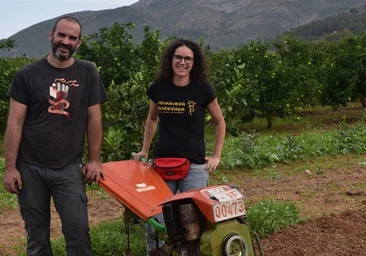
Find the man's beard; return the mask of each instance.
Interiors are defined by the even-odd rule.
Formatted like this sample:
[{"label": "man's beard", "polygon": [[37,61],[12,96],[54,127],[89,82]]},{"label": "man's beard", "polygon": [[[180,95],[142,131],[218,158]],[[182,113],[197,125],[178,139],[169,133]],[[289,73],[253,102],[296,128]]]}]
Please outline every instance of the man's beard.
[{"label": "man's beard", "polygon": [[[60,60],[67,60],[72,57],[72,55],[76,52],[77,48],[70,45],[63,44],[62,42],[57,43],[56,44],[54,40],[51,41],[52,52],[54,56]],[[59,55],[61,54],[57,51],[59,47],[61,47],[69,49],[68,50],[68,54],[66,55]]]}]

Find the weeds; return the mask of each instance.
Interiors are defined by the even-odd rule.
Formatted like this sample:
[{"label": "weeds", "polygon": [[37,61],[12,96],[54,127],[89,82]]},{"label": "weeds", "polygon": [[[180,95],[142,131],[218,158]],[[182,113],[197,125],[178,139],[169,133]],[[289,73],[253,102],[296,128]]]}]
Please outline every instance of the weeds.
[{"label": "weeds", "polygon": [[288,136],[278,135],[263,136],[261,137],[256,133],[251,134],[243,133],[238,137],[232,137],[226,140],[223,155],[222,168],[227,169],[238,169],[242,168],[253,169],[257,169],[278,163],[288,163],[295,160],[306,159],[315,156],[340,155],[351,154],[358,154],[366,152],[366,129],[362,123],[351,126],[343,125],[340,129],[321,133],[317,132],[306,133],[296,136],[292,135]]},{"label": "weeds", "polygon": [[247,219],[250,226],[251,232],[258,234],[259,238],[263,238],[281,228],[284,228],[292,224],[298,223],[302,220],[298,217],[300,212],[294,203],[290,202],[285,202],[275,201],[270,199],[266,199],[249,207],[247,211]]}]

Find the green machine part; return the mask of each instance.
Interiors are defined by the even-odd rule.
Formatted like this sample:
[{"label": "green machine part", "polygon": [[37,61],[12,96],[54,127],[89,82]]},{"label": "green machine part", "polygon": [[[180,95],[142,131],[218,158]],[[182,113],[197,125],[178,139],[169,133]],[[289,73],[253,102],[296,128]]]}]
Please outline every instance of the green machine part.
[{"label": "green machine part", "polygon": [[[200,255],[205,256],[229,256],[233,255],[242,256],[254,256],[254,250],[252,245],[252,241],[250,235],[249,228],[245,224],[241,224],[237,219],[233,219],[228,221],[216,223],[208,223],[204,233],[201,235],[200,242]],[[225,255],[224,251],[228,251],[229,253]],[[229,249],[226,247],[230,247]]]}]

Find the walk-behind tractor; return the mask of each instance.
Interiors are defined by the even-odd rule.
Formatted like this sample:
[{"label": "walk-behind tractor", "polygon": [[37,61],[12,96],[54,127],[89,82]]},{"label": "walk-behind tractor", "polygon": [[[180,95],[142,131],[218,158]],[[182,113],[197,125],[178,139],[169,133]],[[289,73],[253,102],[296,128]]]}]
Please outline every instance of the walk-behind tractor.
[{"label": "walk-behind tractor", "polygon": [[[113,196],[126,208],[126,212],[130,211],[141,220],[150,224],[154,227],[158,234],[156,238],[166,242],[161,248],[154,249],[149,252],[150,255],[172,255],[189,256],[202,255],[227,256],[231,255],[244,256],[254,256],[255,252],[248,226],[246,224],[246,215],[243,195],[235,188],[225,185],[212,186],[173,195],[163,180],[155,170],[152,164],[134,160],[104,163],[103,168],[106,178],[100,182],[100,186]],[[160,223],[154,216],[162,213],[164,217],[164,222]]]}]

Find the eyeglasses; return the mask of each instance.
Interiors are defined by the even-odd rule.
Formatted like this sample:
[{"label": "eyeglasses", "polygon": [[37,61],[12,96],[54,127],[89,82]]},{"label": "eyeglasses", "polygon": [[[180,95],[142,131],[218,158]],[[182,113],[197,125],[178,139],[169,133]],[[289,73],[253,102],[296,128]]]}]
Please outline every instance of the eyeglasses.
[{"label": "eyeglasses", "polygon": [[182,61],[184,58],[184,62],[187,64],[191,64],[194,60],[194,58],[189,56],[186,56],[184,57],[180,55],[173,55],[173,60],[178,63]]}]

